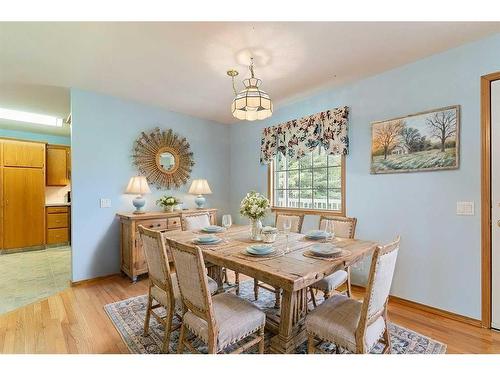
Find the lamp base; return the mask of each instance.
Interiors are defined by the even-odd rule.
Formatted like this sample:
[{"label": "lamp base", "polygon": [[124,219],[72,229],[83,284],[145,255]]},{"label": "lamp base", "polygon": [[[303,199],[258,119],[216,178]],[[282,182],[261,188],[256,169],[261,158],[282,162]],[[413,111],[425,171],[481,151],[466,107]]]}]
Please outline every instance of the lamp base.
[{"label": "lamp base", "polygon": [[133,204],[136,209],[133,213],[136,214],[144,214],[145,212],[144,207],[146,203],[146,200],[140,195],[133,200]]},{"label": "lamp base", "polygon": [[195,202],[197,206],[198,209],[200,209],[204,208],[206,201],[206,199],[200,194],[195,198]]}]

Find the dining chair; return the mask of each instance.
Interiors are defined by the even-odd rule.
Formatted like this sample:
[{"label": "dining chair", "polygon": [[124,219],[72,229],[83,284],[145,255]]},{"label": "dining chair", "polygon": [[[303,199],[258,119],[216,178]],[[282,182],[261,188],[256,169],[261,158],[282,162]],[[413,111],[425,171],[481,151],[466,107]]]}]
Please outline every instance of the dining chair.
[{"label": "dining chair", "polygon": [[[180,317],[179,312],[183,311],[175,272],[171,273],[165,242],[161,232],[147,229],[140,225],[138,229],[148,268],[149,284],[148,299],[144,329],[144,335],[147,335],[149,331],[149,325],[151,314],[161,324],[164,326],[165,333],[163,343],[162,352],[168,352],[171,333],[180,327],[180,325],[173,327],[172,322],[175,313]],[[212,279],[208,280],[210,293],[215,293],[218,287],[216,282]],[[166,315],[162,317],[153,310],[163,307],[166,311]],[[153,300],[158,303],[153,305]]]},{"label": "dining chair", "polygon": [[[291,219],[291,227],[290,232],[299,233],[301,232],[304,218],[304,214],[288,214],[277,212],[275,222],[275,226],[279,231],[283,231],[283,226],[285,219]],[[281,304],[281,289],[262,283],[258,280],[254,278],[254,297],[257,302],[259,295],[259,288],[262,288],[272,292],[275,294],[275,303],[274,308],[279,309]]]},{"label": "dining chair", "polygon": [[388,328],[387,307],[389,294],[400,244],[400,236],[395,241],[384,246],[377,246],[373,254],[368,281],[368,285],[362,302],[350,298],[340,294],[336,294],[316,308],[306,316],[305,325],[308,338],[308,353],[311,354],[317,351],[324,352],[319,346],[325,341],[336,344],[338,353],[341,347],[355,353],[369,353],[378,342],[382,341],[385,346],[383,353],[391,353],[391,342]]},{"label": "dining chair", "polygon": [[184,231],[194,230],[198,230],[211,225],[210,221],[210,217],[208,213],[204,212],[203,213],[199,213],[183,214],[181,220],[181,229]]},{"label": "dining chair", "polygon": [[[209,214],[205,213],[184,214],[181,220],[181,227],[182,231],[192,231],[199,230],[203,228],[211,225],[210,220]],[[239,295],[240,293],[240,280],[239,273],[235,271],[235,281],[234,285],[229,287],[235,289],[236,294]],[[227,268],[224,268],[222,272],[223,272],[223,282],[230,286]]]},{"label": "dining chair", "polygon": [[[319,290],[323,292],[325,300],[329,298],[333,292],[345,285],[346,290],[345,291],[348,297],[351,297],[350,267],[348,267],[344,270],[339,270],[325,277],[314,284],[310,286],[311,299],[315,308],[317,305],[314,290]],[[324,231],[327,221],[332,222],[335,236],[345,238],[353,239],[355,235],[355,231],[357,222],[356,218],[333,216],[325,216],[321,215],[319,223],[319,229]]]},{"label": "dining chair", "polygon": [[190,246],[168,239],[169,244],[174,260],[182,302],[186,309],[183,314],[177,353],[183,353],[185,347],[192,353],[198,352],[185,336],[187,330],[202,340],[208,347],[208,353],[213,354],[223,351],[233,344],[239,344],[241,340],[253,336],[249,341],[241,345],[232,352],[233,354],[240,353],[258,344],[259,354],[264,352],[264,339],[265,313],[250,302],[231,293],[222,293],[212,297],[209,291],[206,270],[201,249],[196,246]]}]

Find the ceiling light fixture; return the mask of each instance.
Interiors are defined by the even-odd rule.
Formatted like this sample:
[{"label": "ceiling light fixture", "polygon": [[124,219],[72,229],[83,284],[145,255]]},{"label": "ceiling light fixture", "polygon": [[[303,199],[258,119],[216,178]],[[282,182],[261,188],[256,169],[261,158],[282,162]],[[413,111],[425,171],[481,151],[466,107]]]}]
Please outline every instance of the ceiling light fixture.
[{"label": "ceiling light fixture", "polygon": [[63,119],[52,116],[39,114],[28,112],[0,108],[0,119],[10,120],[29,123],[44,125],[48,126],[61,127],[63,126]]},{"label": "ceiling light fixture", "polygon": [[236,70],[230,70],[226,72],[232,79],[233,89],[235,96],[232,103],[231,109],[234,117],[240,120],[254,121],[255,120],[262,120],[271,116],[273,111],[273,104],[268,94],[259,88],[262,81],[254,76],[254,67],[253,58],[251,58],[251,63],[249,67],[251,78],[243,80],[243,82],[245,89],[238,93],[237,93],[234,82],[234,78],[239,74]]}]

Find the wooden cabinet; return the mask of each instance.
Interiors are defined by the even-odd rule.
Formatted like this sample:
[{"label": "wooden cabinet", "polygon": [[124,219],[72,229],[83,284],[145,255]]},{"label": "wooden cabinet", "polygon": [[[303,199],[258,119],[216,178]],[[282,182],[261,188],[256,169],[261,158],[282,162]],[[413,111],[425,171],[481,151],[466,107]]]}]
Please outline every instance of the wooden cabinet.
[{"label": "wooden cabinet", "polygon": [[47,245],[61,244],[65,244],[69,243],[70,223],[70,206],[50,206],[46,208],[46,235],[47,239],[46,241]]},{"label": "wooden cabinet", "polygon": [[[138,230],[138,226],[142,225],[147,228],[160,231],[180,230],[181,224],[182,216],[196,212],[201,213],[205,212],[209,214],[211,223],[216,225],[216,219],[217,209],[206,209],[202,210],[186,210],[168,213],[164,212],[152,212],[140,215],[128,214],[118,214],[120,222],[121,248],[121,270],[126,274],[135,282],[138,276],[147,273],[147,266],[143,250],[140,241]],[[172,259],[170,252],[167,250],[169,259]]]},{"label": "wooden cabinet", "polygon": [[70,148],[66,146],[52,145],[47,145],[47,180],[46,182],[47,186],[65,186],[70,183],[71,173],[71,163]]},{"label": "wooden cabinet", "polygon": [[43,143],[12,140],[3,139],[1,141],[3,145],[3,166],[8,167],[21,167],[44,168],[45,162],[45,144]]},{"label": "wooden cabinet", "polygon": [[3,174],[3,248],[8,249],[40,246],[44,244],[44,236],[45,220],[44,216],[45,194],[45,176],[43,168],[29,168],[3,167]]}]

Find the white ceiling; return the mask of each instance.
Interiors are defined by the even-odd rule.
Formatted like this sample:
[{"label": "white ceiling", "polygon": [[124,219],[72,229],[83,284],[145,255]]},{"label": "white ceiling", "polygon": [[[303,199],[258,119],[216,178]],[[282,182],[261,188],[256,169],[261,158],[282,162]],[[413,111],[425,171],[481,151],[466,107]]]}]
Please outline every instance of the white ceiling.
[{"label": "white ceiling", "polygon": [[500,23],[443,22],[439,23],[365,23],[316,22],[230,23],[225,22],[195,23],[166,22],[158,23],[0,23],[0,106],[65,116],[69,111],[68,88],[75,87],[109,94],[159,106],[175,111],[224,123],[235,123],[229,109],[233,94],[230,80],[225,73],[230,67],[239,70],[238,85],[247,72],[249,57],[254,56],[257,76],[263,80],[262,88],[270,94],[277,108],[288,101],[299,98],[317,90],[343,84],[387,70],[489,35],[500,31]]}]

